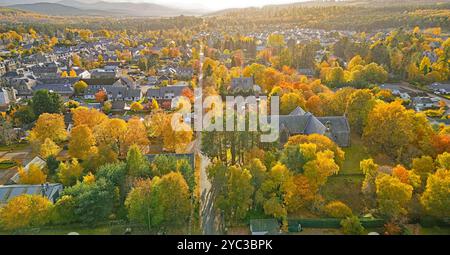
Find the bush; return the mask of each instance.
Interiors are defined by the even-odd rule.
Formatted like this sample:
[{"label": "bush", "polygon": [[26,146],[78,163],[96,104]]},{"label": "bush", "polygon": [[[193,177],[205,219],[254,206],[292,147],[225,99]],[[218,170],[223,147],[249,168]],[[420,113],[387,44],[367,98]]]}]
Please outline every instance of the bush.
[{"label": "bush", "polygon": [[363,234],[365,230],[360,221],[356,216],[351,216],[353,217],[348,217],[345,219],[341,221],[342,230],[344,234],[349,235],[359,235]]},{"label": "bush", "polygon": [[332,201],[325,206],[324,210],[326,214],[330,217],[337,218],[343,218],[350,217],[352,214],[352,210],[347,205],[340,201]]}]

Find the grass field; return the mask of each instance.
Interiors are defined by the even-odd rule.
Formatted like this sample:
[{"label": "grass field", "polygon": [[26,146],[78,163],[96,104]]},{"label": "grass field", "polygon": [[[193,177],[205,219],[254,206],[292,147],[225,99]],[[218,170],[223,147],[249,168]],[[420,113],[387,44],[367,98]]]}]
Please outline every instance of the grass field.
[{"label": "grass field", "polygon": [[347,175],[362,174],[359,164],[360,164],[360,161],[366,159],[370,157],[360,138],[355,135],[352,135],[351,140],[351,146],[347,148],[343,148],[343,149],[345,153],[345,159],[342,167],[339,174],[342,175]]},{"label": "grass field", "polygon": [[322,191],[322,193],[327,201],[338,200],[343,202],[351,208],[355,214],[360,214],[364,207],[364,202],[362,197],[361,188],[362,182],[364,178],[363,174],[360,169],[360,161],[361,161],[370,157],[363,144],[360,138],[352,134],[351,141],[351,146],[343,149],[345,153],[345,159],[342,167],[338,175],[330,177],[327,182]]},{"label": "grass field", "polygon": [[30,145],[27,143],[17,143],[19,144],[5,145],[0,146],[0,152],[11,151],[16,151],[24,149]]}]

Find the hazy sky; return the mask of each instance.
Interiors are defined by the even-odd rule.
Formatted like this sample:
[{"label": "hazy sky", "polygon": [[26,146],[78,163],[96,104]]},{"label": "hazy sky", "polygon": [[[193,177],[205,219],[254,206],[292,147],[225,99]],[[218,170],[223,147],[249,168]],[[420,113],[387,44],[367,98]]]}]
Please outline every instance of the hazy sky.
[{"label": "hazy sky", "polygon": [[109,1],[117,1],[122,2],[126,1],[133,2],[149,2],[173,6],[179,6],[179,7],[192,9],[199,8],[206,8],[212,10],[216,10],[228,8],[242,7],[257,6],[262,6],[270,4],[275,4],[292,3],[306,1],[304,0],[106,0]]}]

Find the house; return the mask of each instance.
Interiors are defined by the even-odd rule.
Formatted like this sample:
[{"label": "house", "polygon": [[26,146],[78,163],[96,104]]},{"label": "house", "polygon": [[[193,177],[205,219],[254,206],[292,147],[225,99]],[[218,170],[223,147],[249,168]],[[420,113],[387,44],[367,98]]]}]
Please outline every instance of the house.
[{"label": "house", "polygon": [[41,78],[57,78],[61,76],[61,71],[58,66],[54,65],[46,65],[42,66],[40,65],[36,65],[31,68],[31,70],[36,77]]},{"label": "house", "polygon": [[74,94],[74,90],[71,84],[70,83],[66,83],[48,84],[38,83],[32,88],[33,92],[35,92],[39,90],[47,90],[58,94],[62,97],[64,98],[68,98]]},{"label": "house", "polygon": [[279,115],[279,130],[280,134],[279,139],[281,145],[284,145],[288,140],[290,136],[299,135],[320,134],[328,137],[341,147],[346,147],[350,146],[350,126],[346,117],[342,116],[317,117],[310,113],[305,111],[299,107],[298,107],[288,115]]},{"label": "house", "polygon": [[121,101],[119,100],[128,101],[139,101],[142,97],[142,92],[140,88],[132,88],[124,86],[110,86],[108,87],[104,87],[104,89],[108,95],[108,99],[112,101]]},{"label": "house", "polygon": [[21,76],[19,77],[8,79],[7,77],[5,81],[4,81],[7,85],[7,86],[11,87],[16,90],[16,96],[19,98],[31,98],[33,94],[33,90],[32,89],[36,84],[36,80],[32,78],[28,77]]},{"label": "house", "polygon": [[54,204],[59,198],[61,194],[63,189],[63,185],[58,183],[45,183],[47,184],[29,185],[0,185],[0,207],[15,197],[25,194],[34,195],[41,195],[49,199]]},{"label": "house", "polygon": [[255,84],[254,85],[254,81],[253,77],[241,77],[237,78],[233,78],[231,81],[231,85],[229,89],[230,92],[235,94],[238,93],[252,93],[256,96],[258,96],[261,92],[261,88],[259,85]]},{"label": "house", "polygon": [[188,68],[178,67],[180,68],[176,68],[176,78],[180,80],[188,80],[192,79],[194,72],[192,68]]},{"label": "house", "polygon": [[91,78],[94,79],[113,79],[117,78],[119,68],[115,66],[106,66],[102,69],[95,69],[91,71]]},{"label": "house", "polygon": [[17,91],[13,88],[0,88],[0,108],[5,108],[9,107],[10,103],[15,102],[16,100],[16,95]]},{"label": "house", "polygon": [[391,91],[392,95],[399,97],[404,100],[409,100],[411,99],[412,91],[405,89],[397,85],[393,84],[383,84],[379,86],[381,88],[379,89],[387,90]]},{"label": "house", "polygon": [[417,111],[421,111],[429,109],[438,108],[439,108],[439,101],[433,100],[432,98],[428,97],[422,97],[418,96],[420,97],[414,97],[412,100],[411,104],[413,108]]},{"label": "house", "polygon": [[446,84],[435,82],[428,86],[429,89],[433,91],[433,93],[440,95],[441,94],[445,95],[450,94],[450,84]]},{"label": "house", "polygon": [[275,235],[280,233],[280,225],[276,219],[254,219],[250,220],[250,230],[252,235]]},{"label": "house", "polygon": [[[42,169],[43,168],[46,166],[46,161],[38,156],[37,156],[31,160],[24,168],[24,170],[26,173],[28,172],[31,165],[36,165],[40,168]],[[12,177],[11,177],[8,183],[11,184],[16,184],[20,183],[20,178],[19,173],[17,173]]]},{"label": "house", "polygon": [[233,78],[231,82],[231,89],[233,92],[240,91],[250,91],[252,90],[254,85],[253,82],[253,78],[251,77],[241,77],[237,78]]},{"label": "house", "polygon": [[160,87],[149,88],[147,91],[147,96],[149,99],[153,99],[153,98],[158,100],[167,99],[172,99],[178,96],[181,96],[184,89],[188,88],[188,85],[183,83],[179,83],[179,84]]}]

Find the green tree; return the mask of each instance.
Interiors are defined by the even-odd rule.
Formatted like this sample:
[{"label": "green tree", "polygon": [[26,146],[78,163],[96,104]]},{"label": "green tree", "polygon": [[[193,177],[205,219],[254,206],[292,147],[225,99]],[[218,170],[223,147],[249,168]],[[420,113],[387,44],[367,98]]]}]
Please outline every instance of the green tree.
[{"label": "green tree", "polygon": [[250,173],[247,169],[235,166],[231,166],[228,170],[226,175],[227,181],[225,188],[220,191],[217,198],[217,204],[220,209],[224,211],[225,219],[231,222],[237,222],[245,217],[252,204],[252,197],[254,189],[251,183],[251,177]]},{"label": "green tree", "polygon": [[353,217],[349,217],[341,221],[342,230],[344,234],[349,235],[362,235],[365,231],[365,230],[357,216],[351,216]]},{"label": "green tree", "polygon": [[141,152],[138,146],[134,144],[135,145],[132,145],[128,151],[127,156],[126,166],[127,172],[130,175],[136,177],[146,177],[150,176],[151,172],[150,171],[150,167],[148,161],[144,155]]},{"label": "green tree", "polygon": [[37,90],[33,96],[32,101],[32,106],[35,116],[39,116],[43,113],[61,113],[63,108],[63,103],[60,97],[57,93],[51,92],[47,90]]},{"label": "green tree", "polygon": [[138,223],[147,225],[149,230],[153,227],[152,223],[152,219],[153,215],[155,209],[154,198],[152,194],[152,183],[150,179],[145,179],[137,182],[133,188],[128,194],[125,203],[128,213],[128,217],[130,221]]},{"label": "green tree", "polygon": [[69,196],[73,197],[73,214],[77,222],[87,224],[92,226],[107,219],[112,213],[115,196],[114,187],[108,183],[102,177],[93,183],[89,183],[79,182],[74,186],[66,188],[62,193],[63,196]]}]

